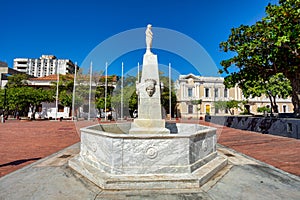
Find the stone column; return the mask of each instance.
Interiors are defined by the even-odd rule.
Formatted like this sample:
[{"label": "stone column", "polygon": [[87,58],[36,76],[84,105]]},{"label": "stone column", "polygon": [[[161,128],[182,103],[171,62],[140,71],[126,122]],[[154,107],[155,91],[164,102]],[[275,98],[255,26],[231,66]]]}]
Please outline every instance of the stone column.
[{"label": "stone column", "polygon": [[138,118],[133,121],[129,134],[135,133],[139,133],[143,134],[148,133],[170,133],[170,131],[165,128],[165,120],[162,119],[161,108],[162,110],[160,96],[161,95],[160,88],[160,84],[158,68],[158,64],[157,55],[145,53],[143,59],[143,66],[142,73],[141,82],[137,84],[137,89],[140,101],[138,109]]}]

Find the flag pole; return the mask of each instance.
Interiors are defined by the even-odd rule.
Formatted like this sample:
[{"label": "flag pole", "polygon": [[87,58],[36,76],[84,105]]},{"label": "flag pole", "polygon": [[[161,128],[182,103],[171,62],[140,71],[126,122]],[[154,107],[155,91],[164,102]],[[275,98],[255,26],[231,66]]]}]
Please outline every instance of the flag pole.
[{"label": "flag pole", "polygon": [[170,121],[172,117],[171,116],[171,102],[172,104],[171,95],[171,91],[172,93],[171,88],[171,63],[169,63],[169,107]]},{"label": "flag pole", "polygon": [[107,107],[106,109],[107,103],[107,74],[108,64],[106,61],[105,72],[105,106],[104,110],[105,114],[105,122],[107,120],[107,116],[106,111]]},{"label": "flag pole", "polygon": [[138,75],[137,80],[139,84],[139,75],[140,77],[139,72],[140,74],[139,70],[140,66],[139,65],[139,61],[138,64]]},{"label": "flag pole", "polygon": [[89,104],[88,116],[88,120],[90,120],[90,116],[91,104],[91,95],[92,81],[92,63],[91,61],[90,68],[90,78],[89,93],[89,102],[88,106]]},{"label": "flag pole", "polygon": [[56,69],[57,77],[56,92],[56,120],[58,120],[58,102],[59,88],[59,68],[58,70],[59,65],[59,61],[57,61],[57,65]]},{"label": "flag pole", "polygon": [[75,62],[75,71],[73,83],[73,89],[72,104],[72,120],[76,119],[75,118],[74,114],[75,110],[75,93],[76,87],[75,89],[76,85],[77,70],[77,62]]},{"label": "flag pole", "polygon": [[123,88],[124,81],[123,77],[124,65],[122,61],[122,66],[121,81],[121,119],[122,121],[124,116],[123,115],[123,96],[124,95],[123,91],[124,93]]}]

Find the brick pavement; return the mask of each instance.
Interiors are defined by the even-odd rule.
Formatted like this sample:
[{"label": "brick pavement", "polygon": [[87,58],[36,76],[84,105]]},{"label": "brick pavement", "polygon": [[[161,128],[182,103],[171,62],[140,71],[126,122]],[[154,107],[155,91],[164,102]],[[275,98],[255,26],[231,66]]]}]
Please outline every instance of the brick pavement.
[{"label": "brick pavement", "polygon": [[212,126],[217,128],[218,143],[224,146],[228,147],[258,160],[295,175],[300,176],[300,140],[298,139],[284,137],[266,134],[256,133],[258,132],[245,131],[222,126],[206,122],[201,121],[200,123],[204,125]]},{"label": "brick pavement", "polygon": [[62,122],[56,121],[37,121],[15,120],[7,120],[6,123],[0,124],[0,177],[25,166],[39,159],[50,155],[62,149],[80,141],[80,137],[77,133],[73,122],[63,121]]},{"label": "brick pavement", "polygon": [[[77,132],[79,128],[97,123],[98,122],[82,122],[75,124],[71,121],[25,121],[9,120],[5,123],[0,125],[0,177],[25,166],[41,158],[43,158],[80,141],[80,137]],[[286,138],[278,136],[266,135],[258,133],[234,129],[201,121],[200,124],[217,127],[218,142],[223,145],[245,154],[256,159],[274,166],[290,173],[300,176],[300,140],[290,138]]]}]

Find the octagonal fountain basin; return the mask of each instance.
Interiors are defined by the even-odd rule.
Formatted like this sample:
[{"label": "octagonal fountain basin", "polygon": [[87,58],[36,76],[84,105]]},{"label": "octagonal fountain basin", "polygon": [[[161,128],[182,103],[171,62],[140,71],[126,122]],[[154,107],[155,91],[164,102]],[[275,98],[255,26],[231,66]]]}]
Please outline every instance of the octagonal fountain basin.
[{"label": "octagonal fountain basin", "polygon": [[227,159],[222,157],[217,154],[216,145],[216,129],[209,127],[196,124],[170,123],[166,123],[165,127],[170,130],[170,134],[128,134],[132,123],[117,123],[115,124],[99,124],[81,129],[81,149],[79,154],[69,161],[69,166],[100,187],[104,189],[117,189],[121,190],[136,189],[153,189],[198,188],[212,177],[217,172],[227,164]]}]

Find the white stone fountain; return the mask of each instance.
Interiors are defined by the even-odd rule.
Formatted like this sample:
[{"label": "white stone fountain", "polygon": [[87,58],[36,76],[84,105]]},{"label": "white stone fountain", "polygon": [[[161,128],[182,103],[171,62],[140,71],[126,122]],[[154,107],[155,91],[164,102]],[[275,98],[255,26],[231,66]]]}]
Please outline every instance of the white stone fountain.
[{"label": "white stone fountain", "polygon": [[170,123],[166,123],[161,114],[160,92],[157,56],[151,52],[152,38],[151,25],[147,25],[146,38],[147,49],[144,55],[141,82],[137,84],[137,89],[139,96],[138,118],[132,123],[100,124],[81,129],[81,150],[79,154],[69,161],[69,166],[103,189],[130,190],[143,189],[147,190],[156,189],[193,189],[198,188],[206,182],[217,172],[227,164],[227,160],[217,154],[216,147],[216,129],[196,124]]}]

